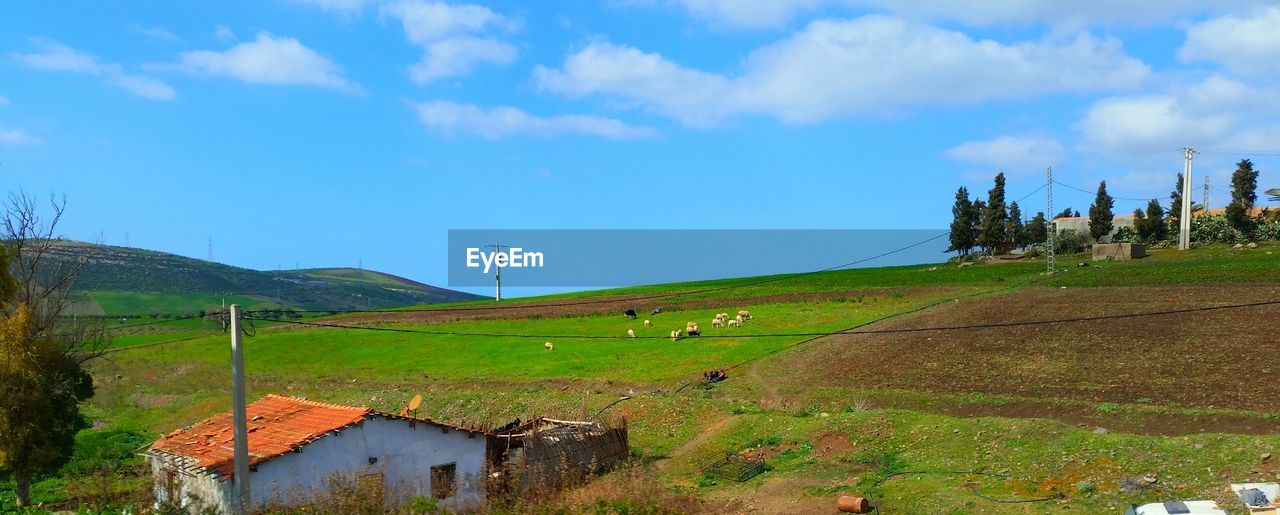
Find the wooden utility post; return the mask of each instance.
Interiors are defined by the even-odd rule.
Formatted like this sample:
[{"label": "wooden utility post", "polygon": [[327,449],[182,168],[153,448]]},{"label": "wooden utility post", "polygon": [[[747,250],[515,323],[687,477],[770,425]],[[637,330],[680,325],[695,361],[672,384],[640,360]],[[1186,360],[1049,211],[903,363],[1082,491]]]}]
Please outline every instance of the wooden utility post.
[{"label": "wooden utility post", "polygon": [[240,306],[233,303],[230,307],[230,321],[232,364],[232,378],[234,449],[234,466],[233,479],[235,490],[232,505],[233,512],[238,515],[246,513],[250,506],[249,458],[247,436],[247,420],[244,375],[243,345],[240,318]]}]

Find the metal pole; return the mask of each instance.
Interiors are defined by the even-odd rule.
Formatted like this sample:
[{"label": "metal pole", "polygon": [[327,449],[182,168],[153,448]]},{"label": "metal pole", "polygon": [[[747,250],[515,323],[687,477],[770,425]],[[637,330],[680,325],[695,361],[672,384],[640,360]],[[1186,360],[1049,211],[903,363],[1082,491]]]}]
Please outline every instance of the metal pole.
[{"label": "metal pole", "polygon": [[1055,235],[1057,231],[1056,224],[1056,217],[1053,206],[1053,189],[1052,168],[1048,167],[1046,172],[1047,180],[1047,207],[1049,220],[1048,224],[1046,252],[1047,260],[1047,273],[1052,275],[1055,271],[1055,264],[1054,245]]},{"label": "metal pole", "polygon": [[1190,238],[1192,207],[1192,161],[1195,150],[1191,147],[1184,147],[1184,174],[1180,223],[1179,250],[1187,250],[1190,246]]},{"label": "metal pole", "polygon": [[233,512],[237,514],[247,513],[250,503],[249,458],[247,436],[247,421],[244,378],[244,368],[242,334],[240,324],[240,306],[232,303],[230,310],[232,365],[232,378],[234,449],[234,471],[233,476],[235,495],[232,505]]},{"label": "metal pole", "polygon": [[1205,178],[1204,176],[1203,196],[1202,205],[1205,210],[1209,210],[1210,184],[1210,179],[1207,175]]}]

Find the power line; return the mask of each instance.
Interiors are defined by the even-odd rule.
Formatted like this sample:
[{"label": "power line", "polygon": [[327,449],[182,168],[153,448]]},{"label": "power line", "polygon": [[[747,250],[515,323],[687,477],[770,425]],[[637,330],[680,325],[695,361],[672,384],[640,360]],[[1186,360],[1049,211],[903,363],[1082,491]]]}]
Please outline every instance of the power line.
[{"label": "power line", "polygon": [[1196,148],[1197,151],[1206,153],[1223,154],[1238,154],[1264,156],[1280,157],[1280,151],[1272,150],[1250,150],[1228,149],[1212,149]]},{"label": "power line", "polygon": [[[1074,190],[1088,194],[1096,194],[1096,192],[1088,191],[1088,190],[1054,180],[1053,182],[1058,185]],[[1135,198],[1112,196],[1112,198],[1116,200],[1133,201],[1146,202],[1153,199],[1147,198]]]},{"label": "power line", "polygon": [[[949,233],[942,233],[920,241],[872,256],[813,271],[789,274],[782,274],[766,279],[746,283],[736,284],[686,291],[661,293],[620,298],[607,298],[555,303],[508,304],[503,306],[478,306],[447,308],[397,309],[387,310],[289,310],[293,313],[317,313],[333,315],[343,314],[376,313],[386,314],[436,312],[442,313],[455,312],[483,311],[574,306],[610,303],[620,303],[699,294],[755,286],[794,279],[853,266],[911,249],[949,235]],[[244,312],[251,315],[262,311],[258,310]]]},{"label": "power line", "polygon": [[[861,331],[846,329],[824,332],[732,334],[699,336],[695,338],[714,339],[729,339],[783,337],[823,337],[841,334],[851,335],[868,334],[885,334],[971,330],[1074,323],[1195,313],[1276,305],[1280,305],[1280,300],[1144,312],[1051,319],[1003,322],[947,326],[932,326],[909,328],[893,328]],[[671,337],[658,335],[633,337],[621,335],[563,334],[533,334],[443,331],[306,322],[293,320],[268,318],[251,318],[257,320],[325,328],[449,336],[555,339],[618,340],[649,339],[667,339]],[[867,322],[854,327],[860,327],[872,322]],[[922,311],[931,305],[916,309]],[[909,311],[892,316],[914,312]]]}]

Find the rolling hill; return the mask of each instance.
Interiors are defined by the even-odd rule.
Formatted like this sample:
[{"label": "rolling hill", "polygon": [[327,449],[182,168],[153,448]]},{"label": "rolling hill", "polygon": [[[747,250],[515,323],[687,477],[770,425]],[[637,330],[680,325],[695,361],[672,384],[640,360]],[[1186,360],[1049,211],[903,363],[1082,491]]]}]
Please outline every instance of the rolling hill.
[{"label": "rolling hill", "polygon": [[69,241],[55,247],[54,259],[74,260],[87,258],[89,262],[75,284],[77,311],[84,314],[111,314],[192,311],[234,302],[259,308],[288,307],[311,309],[365,309],[474,300],[481,297],[472,294],[436,287],[386,273],[350,268],[323,268],[280,271],[260,271],[138,248],[109,246]]}]

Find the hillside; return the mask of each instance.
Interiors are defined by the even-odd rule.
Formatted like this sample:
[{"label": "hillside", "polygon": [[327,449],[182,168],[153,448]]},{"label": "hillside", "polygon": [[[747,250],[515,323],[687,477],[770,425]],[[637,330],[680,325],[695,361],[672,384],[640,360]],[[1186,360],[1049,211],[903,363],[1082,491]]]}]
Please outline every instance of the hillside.
[{"label": "hillside", "polygon": [[68,242],[56,247],[58,259],[78,259],[88,255],[89,262],[76,283],[81,312],[107,314],[186,311],[193,311],[220,304],[222,299],[263,307],[285,306],[312,309],[365,309],[474,300],[479,296],[437,287],[379,272],[346,268],[333,268],[280,271],[259,271],[144,249]]}]

